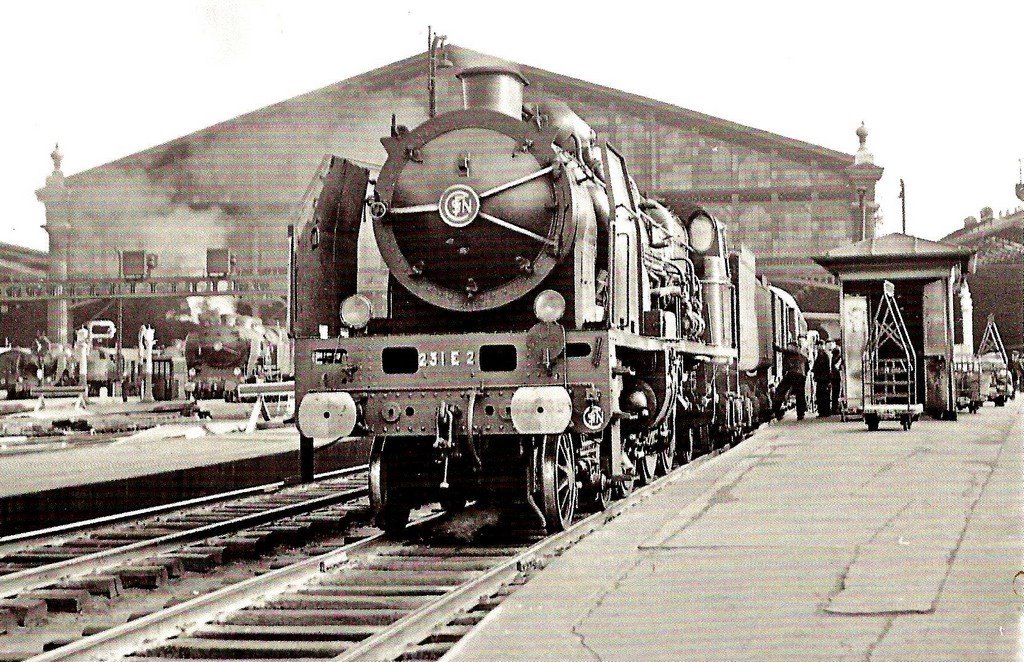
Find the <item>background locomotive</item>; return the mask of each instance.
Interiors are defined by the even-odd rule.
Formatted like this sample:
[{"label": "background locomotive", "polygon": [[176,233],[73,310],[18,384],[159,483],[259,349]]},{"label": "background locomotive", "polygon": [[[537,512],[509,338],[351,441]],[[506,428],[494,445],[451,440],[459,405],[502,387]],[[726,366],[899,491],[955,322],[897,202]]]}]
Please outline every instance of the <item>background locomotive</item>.
[{"label": "background locomotive", "polygon": [[[5,392],[8,399],[31,397],[32,388],[43,385],[70,386],[80,383],[80,349],[53,343],[41,336],[32,348],[0,348],[0,393]],[[104,387],[111,394],[115,379],[116,367],[113,348],[89,345],[87,357],[89,395],[98,395]]]},{"label": "background locomotive", "polygon": [[0,391],[7,399],[24,398],[30,396],[31,389],[39,384],[39,361],[37,357],[31,350],[18,347],[0,347]]},{"label": "background locomotive", "polygon": [[288,339],[283,329],[263,326],[259,319],[240,315],[218,316],[216,320],[203,320],[200,326],[187,334],[184,346],[185,359],[189,377],[187,388],[195,399],[224,398],[229,401],[237,401],[237,384],[262,380],[273,381],[290,372],[290,355]]},{"label": "background locomotive", "polygon": [[382,141],[389,157],[372,187],[367,169],[341,158],[327,159],[306,202],[310,218],[295,247],[293,311],[299,430],[306,437],[372,436],[370,498],[380,525],[391,531],[405,526],[411,507],[435,501],[457,510],[470,498],[519,507],[552,531],[566,527],[580,504],[601,508],[613,497],[714,445],[737,440],[769,417],[776,344],[784,344],[806,328],[793,301],[757,278],[752,253],[729,251],[724,227],[706,210],[694,204],[671,211],[639,192],[619,154],[562,102],[523,105],[524,77],[501,67],[462,70],[465,109],[440,115],[411,130],[395,125]]}]

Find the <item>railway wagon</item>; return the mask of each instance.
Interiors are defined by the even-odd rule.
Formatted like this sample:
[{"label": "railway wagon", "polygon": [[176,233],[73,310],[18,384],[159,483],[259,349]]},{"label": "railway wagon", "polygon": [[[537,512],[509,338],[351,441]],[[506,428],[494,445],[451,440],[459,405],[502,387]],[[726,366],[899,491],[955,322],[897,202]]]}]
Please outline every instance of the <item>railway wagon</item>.
[{"label": "railway wagon", "polygon": [[356,162],[333,156],[315,176],[304,208],[309,219],[294,243],[293,301],[298,426],[304,438],[372,437],[370,496],[379,524],[389,531],[404,528],[412,507],[435,501],[455,511],[473,498],[515,509],[553,532],[566,527],[579,507],[602,508],[614,497],[714,445],[738,441],[767,417],[776,362],[775,341],[799,333],[799,310],[758,278],[752,253],[730,250],[725,226],[699,204],[670,209],[639,191],[622,157],[563,102],[523,103],[524,77],[502,68],[472,68],[461,72],[466,108],[437,116],[412,129],[396,124],[382,142],[389,156],[375,179]]}]

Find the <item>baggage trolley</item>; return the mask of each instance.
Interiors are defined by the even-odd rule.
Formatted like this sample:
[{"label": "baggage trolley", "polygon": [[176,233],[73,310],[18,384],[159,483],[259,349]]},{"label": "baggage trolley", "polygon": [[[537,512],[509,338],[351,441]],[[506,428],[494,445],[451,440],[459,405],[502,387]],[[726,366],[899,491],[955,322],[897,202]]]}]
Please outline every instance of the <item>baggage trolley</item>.
[{"label": "baggage trolley", "polygon": [[917,402],[917,358],[901,313],[894,296],[894,284],[886,280],[883,285],[883,294],[869,331],[869,338],[862,357],[863,365],[862,377],[863,391],[863,419],[870,431],[877,430],[881,421],[886,420],[900,421],[903,430],[908,430],[923,411],[923,405]]},{"label": "baggage trolley", "polygon": [[987,324],[976,354],[981,375],[982,401],[992,401],[997,406],[1004,406],[1007,400],[1013,399],[1014,395],[1011,376],[1008,368],[1009,364],[1008,356],[999,331],[994,318],[994,314],[989,314]]},{"label": "baggage trolley", "polygon": [[979,365],[975,360],[955,361],[953,371],[956,389],[956,409],[965,410],[975,413],[982,407],[984,400],[982,393],[982,373]]}]

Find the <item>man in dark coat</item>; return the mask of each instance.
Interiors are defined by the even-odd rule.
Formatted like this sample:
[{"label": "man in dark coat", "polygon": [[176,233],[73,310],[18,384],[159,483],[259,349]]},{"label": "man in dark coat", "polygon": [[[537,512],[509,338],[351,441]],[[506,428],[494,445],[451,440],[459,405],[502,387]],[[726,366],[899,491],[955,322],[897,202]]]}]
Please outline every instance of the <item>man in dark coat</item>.
[{"label": "man in dark coat", "polygon": [[800,350],[797,342],[791,341],[785,349],[776,344],[775,349],[782,353],[783,377],[776,391],[773,408],[777,419],[781,420],[784,414],[783,406],[790,394],[795,395],[797,415],[798,420],[803,420],[806,410],[805,384],[809,360]]},{"label": "man in dark coat", "polygon": [[831,406],[831,412],[835,414],[840,412],[840,402],[841,388],[845,370],[845,366],[842,356],[842,352],[840,348],[837,344],[833,344],[831,352],[832,361]]},{"label": "man in dark coat", "polygon": [[815,384],[815,391],[818,417],[826,417],[831,415],[831,402],[832,366],[831,355],[825,347],[820,346],[812,367]]}]

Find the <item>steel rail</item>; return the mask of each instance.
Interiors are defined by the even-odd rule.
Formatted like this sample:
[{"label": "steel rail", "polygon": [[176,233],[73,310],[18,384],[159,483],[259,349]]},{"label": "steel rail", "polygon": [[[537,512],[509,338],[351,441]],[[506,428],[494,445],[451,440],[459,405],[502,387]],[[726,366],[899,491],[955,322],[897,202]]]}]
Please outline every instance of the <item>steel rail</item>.
[{"label": "steel rail", "polygon": [[635,491],[628,497],[613,504],[603,511],[592,514],[561,532],[547,537],[489,570],[479,577],[458,587],[397,621],[390,627],[363,640],[334,659],[339,662],[358,660],[393,660],[399,658],[410,645],[414,645],[427,638],[438,628],[443,626],[456,614],[468,610],[531,567],[542,567],[545,560],[564,546],[570,546],[691,471],[718,454],[712,452]]},{"label": "steel rail", "polygon": [[[242,497],[270,493],[288,486],[288,482],[283,480],[271,483],[165,504],[137,510],[124,512],[76,522],[4,536],[0,536],[0,554],[4,551],[3,545],[46,538],[63,534],[73,533],[100,526],[124,522],[192,507],[211,504]],[[314,481],[319,481],[367,470],[369,465],[359,465],[315,475]]]},{"label": "steel rail", "polygon": [[[351,552],[360,551],[384,539],[385,534],[381,533],[337,549],[220,589],[31,658],[27,662],[80,662],[118,659],[160,644],[221,616],[226,612],[239,610],[271,595],[288,590],[346,562]],[[714,451],[639,489],[602,512],[593,514],[560,533],[546,538],[522,552],[513,555],[481,576],[454,589],[437,600],[396,621],[391,627],[360,642],[335,660],[396,659],[411,645],[416,644],[459,612],[470,608],[521,572],[531,567],[542,567],[546,558],[577,541],[721,453]],[[447,515],[438,512],[411,524],[408,529],[417,529]]]},{"label": "steel rail", "polygon": [[368,487],[358,487],[345,491],[238,517],[232,519],[132,543],[61,561],[0,576],[0,599],[43,587],[70,576],[85,574],[107,568],[137,557],[141,554],[156,555],[176,551],[182,544],[222,534],[236,531],[354,499],[368,494]]},{"label": "steel rail", "polygon": [[[265,573],[176,605],[31,658],[28,662],[82,661],[109,660],[124,657],[178,635],[190,628],[212,621],[225,611],[235,611],[269,595],[287,590],[291,586],[309,581],[318,575],[329,571],[346,562],[350,553],[378,543],[386,535],[382,532],[324,554],[312,557],[282,568]],[[417,529],[447,514],[436,512],[410,524],[409,529]]]}]

